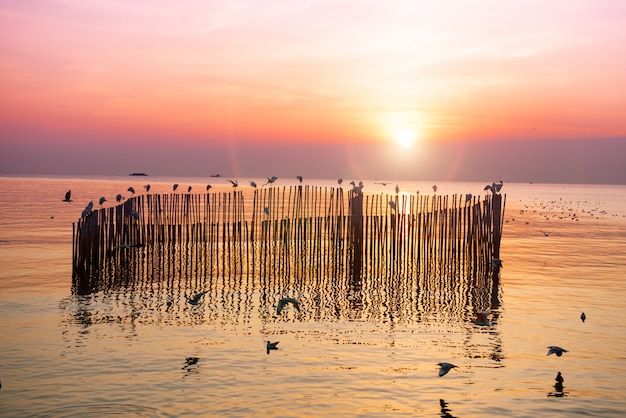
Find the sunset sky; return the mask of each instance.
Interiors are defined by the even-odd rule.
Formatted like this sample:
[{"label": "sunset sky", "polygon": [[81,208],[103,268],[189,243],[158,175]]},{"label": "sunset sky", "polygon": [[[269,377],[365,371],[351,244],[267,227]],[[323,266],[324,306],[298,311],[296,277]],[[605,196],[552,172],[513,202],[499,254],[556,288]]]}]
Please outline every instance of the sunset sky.
[{"label": "sunset sky", "polygon": [[0,174],[124,174],[141,170],[153,175],[295,176],[432,180],[493,180],[555,182],[626,183],[626,3],[622,0],[484,1],[362,1],[112,0],[0,0]]}]

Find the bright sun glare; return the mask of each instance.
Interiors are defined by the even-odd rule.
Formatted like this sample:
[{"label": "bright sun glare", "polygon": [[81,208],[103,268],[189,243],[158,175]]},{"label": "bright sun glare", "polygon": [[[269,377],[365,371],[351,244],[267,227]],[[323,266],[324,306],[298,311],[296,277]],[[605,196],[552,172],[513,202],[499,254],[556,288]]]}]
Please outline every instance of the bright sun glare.
[{"label": "bright sun glare", "polygon": [[395,142],[403,149],[407,149],[411,147],[416,140],[416,136],[414,132],[409,130],[399,130],[395,132],[394,137]]}]

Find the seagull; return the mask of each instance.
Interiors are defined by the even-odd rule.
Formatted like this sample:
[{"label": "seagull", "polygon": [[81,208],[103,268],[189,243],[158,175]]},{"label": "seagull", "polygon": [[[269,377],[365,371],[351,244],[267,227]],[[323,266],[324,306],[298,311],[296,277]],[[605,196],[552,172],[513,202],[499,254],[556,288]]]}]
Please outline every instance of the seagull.
[{"label": "seagull", "polygon": [[501,189],[503,184],[501,180],[499,181],[501,182],[497,183],[494,182],[490,185],[486,185],[484,189],[486,192],[486,190],[490,190],[494,195],[499,193]]},{"label": "seagull", "polygon": [[207,292],[208,291],[203,291],[198,293],[192,298],[187,298],[187,302],[193,305],[198,305],[201,303],[200,300]]},{"label": "seagull", "polygon": [[281,299],[278,303],[276,311],[277,314],[280,314],[286,304],[291,303],[292,303],[297,310],[300,311],[300,302],[297,300],[293,298],[289,297],[286,297]]},{"label": "seagull", "polygon": [[63,201],[66,202],[72,202],[71,197],[71,190],[68,190],[65,195],[65,197]]},{"label": "seagull", "polygon": [[102,206],[104,202],[106,202],[107,201],[105,197],[100,197],[99,202],[100,205]]},{"label": "seagull", "polygon": [[93,202],[91,200],[87,205],[83,211],[81,216],[84,217],[86,217],[92,210],[93,206]]},{"label": "seagull", "polygon": [[465,196],[465,201],[466,203],[471,201],[473,196],[472,195],[471,193],[467,193]]},{"label": "seagull", "polygon": [[228,180],[232,185],[233,189],[234,188],[238,186],[238,182],[236,180],[232,181],[234,180]]},{"label": "seagull", "polygon": [[301,175],[297,175],[296,177],[299,181],[301,184],[303,180],[303,178]]},{"label": "seagull", "polygon": [[395,201],[391,200],[387,203],[390,205],[391,209],[395,211],[396,209],[396,205]]},{"label": "seagull", "polygon": [[268,207],[264,207],[264,213],[269,216],[270,212]]},{"label": "seagull", "polygon": [[547,354],[547,355],[556,354],[556,356],[560,357],[564,353],[569,351],[557,346],[548,346],[549,350]]},{"label": "seagull", "polygon": [[117,202],[121,202],[124,198],[121,194],[117,194],[116,196],[116,200]]},{"label": "seagull", "polygon": [[177,191],[175,190],[177,189],[179,185],[177,183],[173,185],[173,191]]},{"label": "seagull", "polygon": [[145,188],[148,193],[151,187],[151,185],[149,184],[145,185],[144,188]]},{"label": "seagull", "polygon": [[262,186],[266,186],[265,185],[274,183],[278,178],[275,176],[270,177],[272,178],[268,177],[267,180],[267,182]]},{"label": "seagull", "polygon": [[434,185],[432,186],[434,193],[436,193],[438,188],[437,185]]},{"label": "seagull", "polygon": [[209,184],[207,184],[206,189],[206,191],[209,191],[210,190],[212,186]]},{"label": "seagull", "polygon": [[341,185],[343,181],[342,177],[341,179],[340,177],[337,181],[339,185]]},{"label": "seagull", "polygon": [[472,320],[473,323],[477,325],[484,326],[490,326],[492,325],[488,318],[491,314],[491,312],[487,311],[481,311],[483,312],[479,312],[476,314],[476,318]]},{"label": "seagull", "polygon": [[256,188],[257,186],[257,184],[253,181],[251,181],[250,184],[251,187]]},{"label": "seagull", "polygon": [[395,188],[396,195],[397,194],[398,194],[400,190],[398,183]]},{"label": "seagull", "polygon": [[539,231],[541,232],[545,235],[543,236],[549,236],[550,234],[550,232],[543,231]]},{"label": "seagull", "polygon": [[192,186],[188,186],[188,193],[190,193],[192,189]]},{"label": "seagull", "polygon": [[586,316],[584,312],[582,312],[580,316],[581,321],[584,322],[585,322],[586,318]]},{"label": "seagull", "polygon": [[278,349],[277,344],[278,346],[279,341],[275,342],[270,342],[268,339],[266,346],[266,350],[268,355],[270,352],[270,350],[276,350]]},{"label": "seagull", "polygon": [[440,366],[439,375],[439,377],[441,377],[445,375],[453,368],[455,368],[459,367],[450,363],[445,362],[441,362],[437,364]]},{"label": "seagull", "polygon": [[135,194],[135,189],[133,187],[129,187],[127,190],[133,194]]},{"label": "seagull", "polygon": [[139,214],[136,210],[132,209],[130,212],[130,216],[135,219],[138,220],[139,220]]}]

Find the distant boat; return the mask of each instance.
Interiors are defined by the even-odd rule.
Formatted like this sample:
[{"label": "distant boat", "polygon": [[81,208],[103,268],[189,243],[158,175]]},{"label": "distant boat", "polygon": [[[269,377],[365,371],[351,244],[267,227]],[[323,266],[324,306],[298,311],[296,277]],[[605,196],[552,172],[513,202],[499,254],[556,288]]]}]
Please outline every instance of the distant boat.
[{"label": "distant boat", "polygon": [[131,176],[148,176],[148,174],[141,172],[134,172],[129,174]]},{"label": "distant boat", "polygon": [[221,174],[211,174],[210,177],[221,177]]}]

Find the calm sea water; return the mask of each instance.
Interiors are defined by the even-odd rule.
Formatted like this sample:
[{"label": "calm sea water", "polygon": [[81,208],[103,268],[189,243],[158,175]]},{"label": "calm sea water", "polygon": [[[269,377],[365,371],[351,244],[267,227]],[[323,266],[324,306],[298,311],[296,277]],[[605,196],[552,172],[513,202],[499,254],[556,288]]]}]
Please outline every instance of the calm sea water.
[{"label": "calm sea water", "polygon": [[[453,417],[623,416],[626,412],[626,286],[626,186],[505,184],[502,191],[507,195],[501,257],[505,266],[501,272],[500,304],[494,311],[492,327],[472,324],[473,313],[453,295],[443,295],[436,289],[396,294],[393,286],[383,281],[365,289],[358,304],[336,298],[343,290],[330,288],[315,297],[324,299],[317,311],[289,309],[280,317],[263,300],[257,279],[222,280],[198,307],[185,303],[186,283],[123,286],[83,297],[71,293],[72,226],[88,201],[106,196],[111,206],[115,196],[131,186],[144,193],[142,186],[150,181],[153,193],[169,193],[173,182],[203,193],[207,179],[177,179],[146,177],[52,178],[0,177],[0,346],[0,416],[247,416],[408,416]],[[439,183],[437,194],[483,193],[484,183]],[[399,182],[401,190],[432,194],[431,183]],[[365,181],[365,192],[392,194],[396,181],[387,186]],[[438,378],[438,361],[452,362],[459,367]],[[562,357],[546,356],[550,344],[569,349]],[[210,179],[215,191],[229,190],[230,184],[223,179]],[[279,350],[266,354],[265,341],[280,341]],[[73,203],[61,202],[67,189],[72,189]],[[314,180],[308,184],[334,186],[336,181]],[[554,388],[558,371],[563,378],[563,389]],[[295,184],[295,180],[278,180],[277,185]],[[588,320],[579,319],[584,310]]]}]

